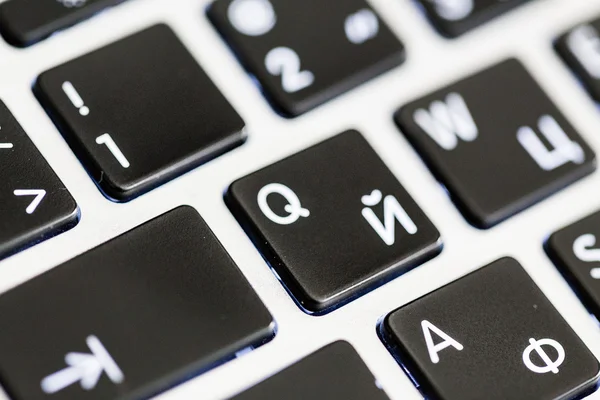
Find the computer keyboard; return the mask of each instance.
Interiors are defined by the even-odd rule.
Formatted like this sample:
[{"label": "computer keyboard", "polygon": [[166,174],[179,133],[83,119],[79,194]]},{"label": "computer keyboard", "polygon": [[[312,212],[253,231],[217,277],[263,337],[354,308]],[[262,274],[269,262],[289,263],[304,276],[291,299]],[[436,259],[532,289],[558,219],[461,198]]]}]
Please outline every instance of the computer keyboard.
[{"label": "computer keyboard", "polygon": [[598,399],[600,343],[599,310],[598,177],[595,154],[600,150],[598,95],[600,55],[600,2],[587,0],[354,0],[329,2],[277,0],[201,0],[53,1],[7,0],[0,3],[0,122],[0,162],[5,189],[0,196],[0,383],[6,399],[228,399],[282,398],[450,400],[477,399],[540,400]]}]

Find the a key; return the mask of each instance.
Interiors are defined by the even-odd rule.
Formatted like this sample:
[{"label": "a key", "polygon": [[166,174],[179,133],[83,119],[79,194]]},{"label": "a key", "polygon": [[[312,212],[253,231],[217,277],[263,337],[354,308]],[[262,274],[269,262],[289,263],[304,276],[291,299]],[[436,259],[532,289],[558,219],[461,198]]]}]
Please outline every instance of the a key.
[{"label": "a key", "polygon": [[596,317],[600,319],[600,212],[597,212],[573,224],[558,231],[551,236],[545,246],[548,253],[554,262],[576,291],[586,306]]},{"label": "a key", "polygon": [[325,8],[321,0],[290,1],[286,0],[216,0],[208,9],[208,16],[231,47],[250,74],[256,77],[268,99],[279,112],[288,117],[297,116],[402,63],[404,56],[404,47],[365,0],[330,1]]},{"label": "a key", "polygon": [[317,313],[327,312],[408,269],[436,255],[441,249],[441,239],[437,230],[360,134],[355,131],[348,131],[285,159],[234,182],[226,193],[227,204],[296,300],[305,311]]},{"label": "a key", "polygon": [[142,225],[0,296],[0,354],[0,373],[2,385],[14,400],[113,399],[135,399],[148,397],[233,356],[237,352],[262,343],[273,336],[273,319],[209,228],[196,211],[189,207],[180,207]]},{"label": "a key", "polygon": [[425,10],[427,16],[440,33],[451,38],[457,37],[522,4],[530,0],[418,0]]},{"label": "a key", "polygon": [[447,188],[452,198],[468,220],[477,227],[488,228],[541,200],[595,170],[595,155],[540,87],[518,61],[511,59],[437,91],[403,107],[395,116],[398,125],[419,152],[432,171]]},{"label": "a key", "polygon": [[157,186],[242,143],[245,137],[242,120],[175,35],[166,25],[157,25],[43,73],[34,86],[35,93],[50,115],[75,153],[106,196],[117,201],[127,201]]},{"label": "a key", "polygon": [[0,259],[29,246],[72,228],[78,223],[79,211],[76,202],[4,104],[0,101],[0,178],[2,182],[0,196]]},{"label": "a key", "polygon": [[234,397],[232,400],[261,400],[274,399],[303,400],[307,399],[384,400],[388,398],[384,392],[376,386],[376,381],[374,377],[351,345],[346,342],[338,341],[327,346],[310,355],[265,381]]},{"label": "a key", "polygon": [[43,39],[55,32],[68,27],[87,18],[104,9],[124,1],[125,0],[47,0],[43,1],[35,0],[8,0],[0,4],[0,32],[7,42],[18,47],[26,47]]},{"label": "a key", "polygon": [[503,258],[458,280],[406,305],[387,316],[382,327],[385,340],[419,385],[425,397],[434,400],[500,400],[515,399],[560,400],[572,399],[593,388],[600,371],[597,360],[548,300],[515,259]]},{"label": "a key", "polygon": [[596,101],[600,101],[600,19],[577,26],[559,38],[556,42],[555,46],[558,52],[572,69]]}]

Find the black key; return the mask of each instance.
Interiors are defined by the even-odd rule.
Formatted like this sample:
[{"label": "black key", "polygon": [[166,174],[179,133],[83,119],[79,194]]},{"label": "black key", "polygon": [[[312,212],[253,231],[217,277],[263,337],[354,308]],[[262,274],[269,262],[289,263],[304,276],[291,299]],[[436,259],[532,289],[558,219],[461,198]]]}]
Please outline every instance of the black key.
[{"label": "black key", "polygon": [[338,341],[327,346],[310,355],[274,376],[233,398],[235,400],[262,400],[273,399],[302,400],[309,399],[380,400],[388,399],[385,393],[377,387],[375,379],[351,345],[346,342]]},{"label": "black key", "polygon": [[127,201],[157,186],[242,143],[245,137],[243,121],[170,29],[165,25],[157,25],[41,74],[35,85],[34,91],[51,116],[78,157],[105,195],[118,201]]},{"label": "black key", "polygon": [[300,305],[308,312],[324,313],[438,254],[441,249],[441,239],[437,230],[360,134],[355,131],[348,131],[234,182],[226,194],[226,202],[268,262]]},{"label": "black key", "polygon": [[2,181],[2,189],[0,193],[0,259],[22,249],[74,227],[79,219],[79,210],[75,201],[43,157],[4,104],[0,101],[0,177]]},{"label": "black key", "polygon": [[397,124],[416,148],[437,177],[447,188],[457,205],[471,223],[480,228],[488,228],[532,205],[595,170],[595,155],[540,87],[518,61],[511,59],[424,97],[402,108],[395,116]]},{"label": "black key", "polygon": [[428,18],[441,34],[452,38],[457,37],[520,5],[530,0],[418,0],[425,10]]},{"label": "black key", "polygon": [[48,1],[30,0],[8,0],[0,4],[0,32],[7,42],[18,47],[26,47],[43,39],[57,31],[68,27],[87,18],[104,9],[117,4],[125,0],[52,0]]},{"label": "black key", "polygon": [[0,296],[0,374],[3,386],[14,400],[119,399],[136,399],[148,397],[233,356],[237,352],[262,343],[273,335],[273,321],[270,315],[207,225],[191,207],[180,207],[122,235]]},{"label": "black key", "polygon": [[433,400],[502,400],[513,399],[564,400],[571,399],[593,388],[600,372],[597,360],[548,300],[515,259],[503,258],[399,309],[387,316],[383,325],[383,333],[390,346],[418,383],[425,396]]},{"label": "black key", "polygon": [[269,100],[278,111],[289,117],[297,116],[402,63],[404,59],[404,47],[365,0],[331,1],[324,8],[322,0],[291,1],[287,0],[217,0],[209,8],[208,15],[221,34],[232,48],[249,73],[256,77]]},{"label": "black key", "polygon": [[588,23],[579,25],[568,32],[557,40],[555,46],[557,50],[567,63],[573,70],[595,100],[600,102],[600,19]]},{"label": "black key", "polygon": [[600,242],[596,243],[600,237],[600,211],[587,217],[553,234],[546,243],[546,250],[560,270],[577,292],[588,309],[600,319]]}]

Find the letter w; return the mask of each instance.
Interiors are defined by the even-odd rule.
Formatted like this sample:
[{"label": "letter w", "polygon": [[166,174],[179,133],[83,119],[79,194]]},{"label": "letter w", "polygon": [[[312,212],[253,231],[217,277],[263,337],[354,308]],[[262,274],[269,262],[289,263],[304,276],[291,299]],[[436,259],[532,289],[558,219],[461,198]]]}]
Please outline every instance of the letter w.
[{"label": "letter w", "polygon": [[476,139],[478,135],[478,129],[462,96],[456,93],[451,93],[446,96],[445,102],[437,100],[431,103],[428,111],[422,108],[415,111],[413,116],[416,123],[434,140],[445,150],[452,150],[458,146],[458,137],[465,141],[472,141]]}]

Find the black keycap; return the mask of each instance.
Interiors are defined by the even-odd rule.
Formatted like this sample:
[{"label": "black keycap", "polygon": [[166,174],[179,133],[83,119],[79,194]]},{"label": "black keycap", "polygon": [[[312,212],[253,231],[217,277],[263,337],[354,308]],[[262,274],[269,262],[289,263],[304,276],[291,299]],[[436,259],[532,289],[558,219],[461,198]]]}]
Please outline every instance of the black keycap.
[{"label": "black keycap", "polygon": [[40,101],[45,107],[80,160],[106,196],[119,201],[126,201],[155,187],[242,143],[244,139],[244,122],[219,91],[170,29],[164,25],[157,25],[43,73],[36,82],[34,90]]},{"label": "black keycap", "polygon": [[382,327],[385,339],[419,384],[424,396],[433,400],[504,400],[511,399],[564,400],[571,399],[593,388],[600,372],[598,361],[556,310],[515,259],[503,258],[399,309],[387,316]]},{"label": "black keycap", "polygon": [[322,313],[346,302],[366,291],[436,255],[441,249],[441,239],[437,230],[360,134],[355,131],[348,131],[234,182],[226,194],[226,202],[268,262],[300,305],[308,312]]},{"label": "black keycap", "polygon": [[600,211],[591,215],[553,234],[546,243],[547,252],[563,274],[579,295],[586,307],[600,319],[600,240]]},{"label": "black keycap", "polygon": [[79,212],[76,202],[4,104],[0,101],[0,177],[2,181],[2,189],[0,193],[0,259],[20,250],[71,228],[78,224]]},{"label": "black keycap", "polygon": [[427,16],[440,33],[448,37],[456,37],[487,22],[492,19],[530,0],[418,0],[420,4],[424,7]]},{"label": "black keycap", "polygon": [[233,398],[235,400],[264,400],[273,399],[302,400],[309,399],[380,400],[388,399],[385,393],[377,387],[375,379],[351,345],[346,342],[338,341],[327,346],[310,355],[274,376]]},{"label": "black keycap", "polygon": [[52,0],[48,1],[30,0],[8,0],[0,4],[0,32],[7,42],[19,47],[26,47],[45,38],[55,32],[68,27],[80,21],[85,19],[106,8],[117,4],[125,0]]},{"label": "black keycap", "polygon": [[600,19],[588,23],[579,25],[558,39],[555,45],[557,50],[567,63],[573,70],[595,100],[600,102]]},{"label": "black keycap", "polygon": [[404,56],[403,46],[365,0],[330,1],[324,7],[322,0],[291,1],[287,0],[217,0],[209,8],[208,15],[250,74],[256,77],[273,106],[285,116],[292,117],[299,115],[336,96],[402,63]]},{"label": "black keycap", "polygon": [[272,318],[209,228],[191,207],[180,207],[90,251],[0,296],[0,375],[3,386],[13,400],[120,399],[139,399],[148,397],[233,356],[237,352],[262,343],[273,335]]},{"label": "black keycap", "polygon": [[480,228],[488,228],[543,199],[578,179],[593,172],[595,168],[595,156],[593,152],[520,63],[511,59],[404,106],[395,116],[397,124],[416,148],[437,177],[447,188],[457,205],[471,223]]}]

